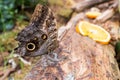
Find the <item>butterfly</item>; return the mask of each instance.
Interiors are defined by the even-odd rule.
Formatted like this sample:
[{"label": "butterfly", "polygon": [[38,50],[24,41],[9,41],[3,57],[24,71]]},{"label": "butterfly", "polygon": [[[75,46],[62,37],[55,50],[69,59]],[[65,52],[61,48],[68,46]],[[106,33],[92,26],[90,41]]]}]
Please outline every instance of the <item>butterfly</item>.
[{"label": "butterfly", "polygon": [[22,56],[39,56],[45,54],[50,53],[55,50],[58,46],[58,42],[57,38],[58,34],[57,32],[57,28],[56,24],[57,26],[56,20],[53,13],[51,9],[48,8],[48,6],[43,6],[39,4],[38,4],[35,9],[31,19],[28,25],[20,32],[18,34],[16,39],[19,43],[18,42],[18,46],[19,47],[15,48],[15,53],[16,53]]}]

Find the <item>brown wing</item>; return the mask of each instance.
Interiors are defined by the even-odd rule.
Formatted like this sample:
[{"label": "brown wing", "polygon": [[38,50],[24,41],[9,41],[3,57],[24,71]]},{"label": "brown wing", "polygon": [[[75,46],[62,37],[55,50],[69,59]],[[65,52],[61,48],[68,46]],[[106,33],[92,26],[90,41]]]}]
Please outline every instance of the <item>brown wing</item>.
[{"label": "brown wing", "polygon": [[[31,19],[29,25],[19,33],[18,34],[18,35],[16,40],[20,42],[20,44],[17,49],[16,52],[22,54],[24,57],[24,55],[35,56],[41,55],[50,52],[48,51],[53,51],[58,45],[57,36],[57,32],[56,21],[54,16],[51,10],[51,8],[50,10],[47,6],[43,6],[39,4],[38,4],[35,9]],[[37,50],[35,47],[35,50],[29,52],[26,47],[29,44],[35,44],[30,46],[37,46]],[[43,35],[47,35],[47,40],[46,38],[45,40],[41,38],[45,38],[46,36],[44,37]],[[36,42],[35,40],[34,42],[34,38],[37,38]]]}]

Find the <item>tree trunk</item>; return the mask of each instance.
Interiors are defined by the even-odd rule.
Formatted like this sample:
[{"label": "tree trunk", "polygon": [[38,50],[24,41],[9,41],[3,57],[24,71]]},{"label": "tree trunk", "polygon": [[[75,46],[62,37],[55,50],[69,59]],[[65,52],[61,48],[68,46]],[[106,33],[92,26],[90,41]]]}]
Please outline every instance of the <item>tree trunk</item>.
[{"label": "tree trunk", "polygon": [[67,58],[60,61],[53,64],[54,65],[45,66],[48,60],[46,56],[48,55],[43,55],[39,61],[36,64],[26,76],[24,79],[25,80],[119,80],[120,78],[120,73],[117,62],[116,61],[114,57],[115,55],[114,49],[112,45],[111,44],[105,45],[100,44],[89,38],[84,36],[82,36],[75,31],[75,26],[78,20],[81,20],[85,18],[81,17],[84,15],[82,14],[78,14],[70,20],[68,24],[66,26],[64,32],[67,33],[63,35],[63,38],[61,38],[59,49],[58,47],[55,51],[57,54],[58,52],[58,57],[60,58],[64,56]]}]

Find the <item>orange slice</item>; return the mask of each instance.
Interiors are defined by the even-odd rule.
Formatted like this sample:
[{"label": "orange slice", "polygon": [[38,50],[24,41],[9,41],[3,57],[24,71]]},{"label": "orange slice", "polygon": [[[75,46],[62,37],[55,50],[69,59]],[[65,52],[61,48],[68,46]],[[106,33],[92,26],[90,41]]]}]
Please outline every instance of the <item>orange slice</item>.
[{"label": "orange slice", "polygon": [[99,16],[100,14],[101,16],[101,13],[96,11],[90,11],[92,12],[87,12],[86,15],[88,18],[95,18]]},{"label": "orange slice", "polygon": [[81,21],[81,23],[80,21],[76,27],[76,32],[78,32],[83,35],[86,36],[87,36],[98,42],[102,43],[103,44],[108,44],[111,38],[110,34],[104,29],[101,27],[97,25],[95,25],[85,21]]}]

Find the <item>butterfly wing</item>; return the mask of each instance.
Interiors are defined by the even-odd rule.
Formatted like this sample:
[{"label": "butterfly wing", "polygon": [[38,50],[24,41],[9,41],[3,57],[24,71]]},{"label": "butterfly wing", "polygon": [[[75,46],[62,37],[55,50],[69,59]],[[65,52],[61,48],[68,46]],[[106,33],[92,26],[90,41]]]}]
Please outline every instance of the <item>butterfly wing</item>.
[{"label": "butterfly wing", "polygon": [[42,6],[39,4],[38,4],[35,9],[31,19],[29,25],[19,33],[18,34],[17,38],[15,39],[19,42],[19,46],[15,49],[15,52],[21,55],[22,56],[26,56],[24,55],[31,56],[36,56],[48,53],[49,52],[54,50],[58,45],[57,36],[57,32],[56,21],[54,16],[51,10],[52,9],[50,9],[46,6]]}]

